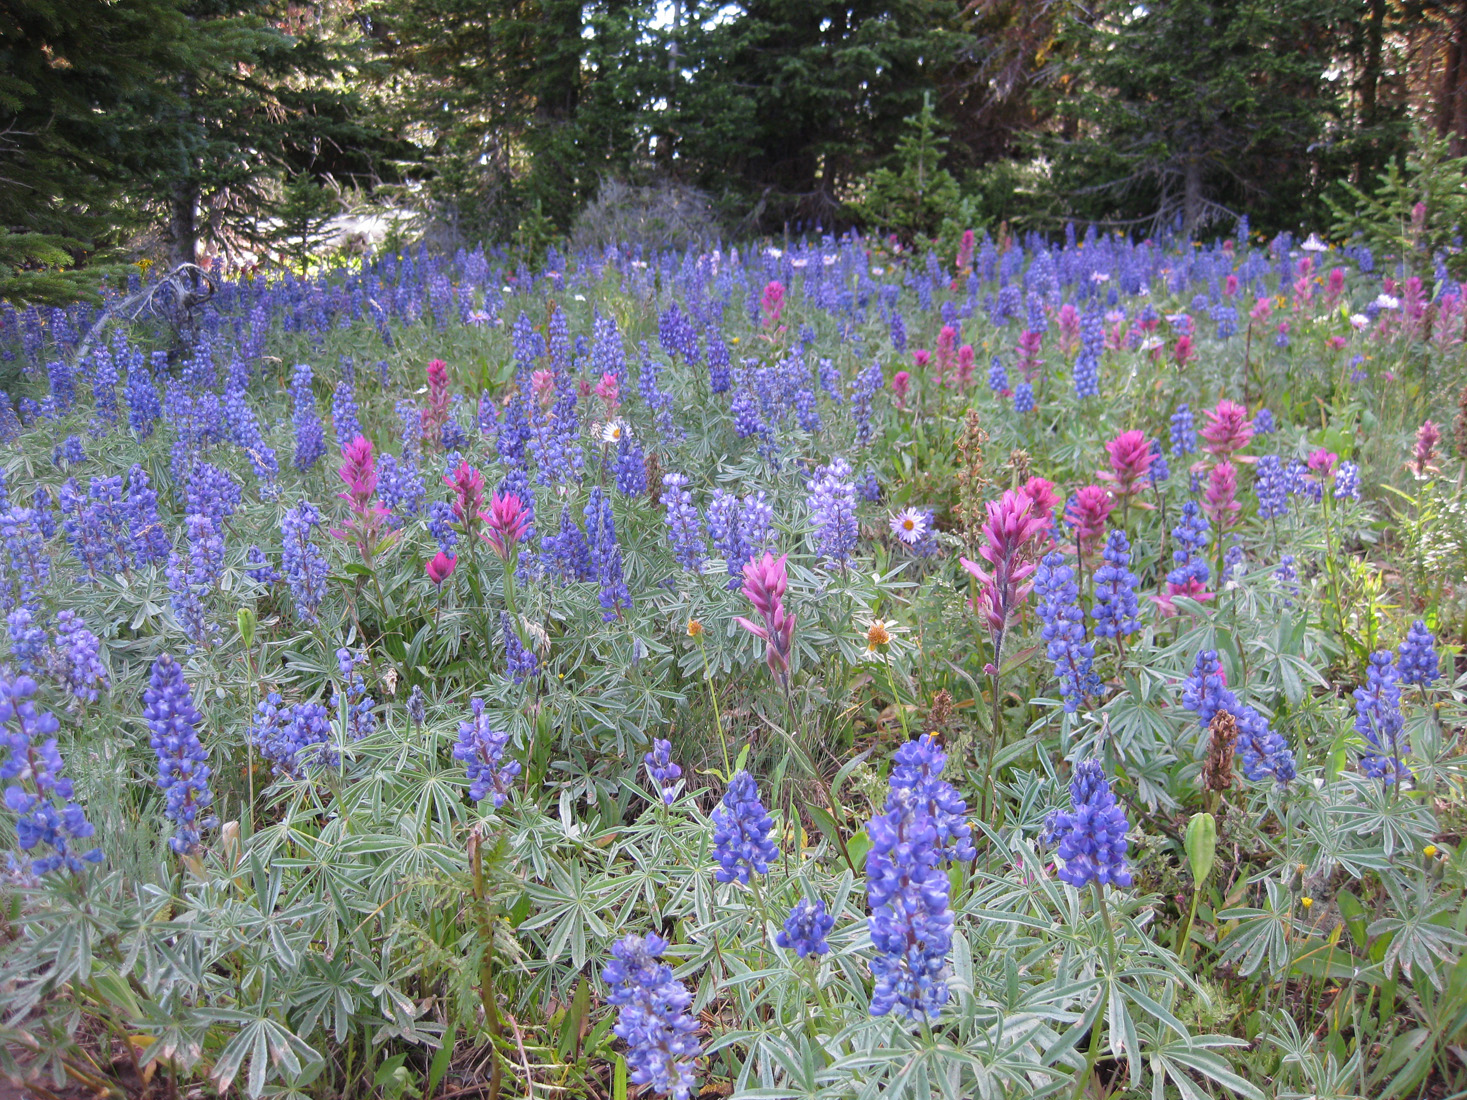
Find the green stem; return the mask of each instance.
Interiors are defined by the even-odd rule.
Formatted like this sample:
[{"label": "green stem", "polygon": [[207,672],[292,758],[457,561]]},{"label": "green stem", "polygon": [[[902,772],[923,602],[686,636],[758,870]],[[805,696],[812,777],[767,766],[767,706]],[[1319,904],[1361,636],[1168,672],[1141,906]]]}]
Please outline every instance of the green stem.
[{"label": "green stem", "polygon": [[726,784],[732,779],[731,766],[726,737],[722,726],[720,710],[716,692],[714,688],[702,633],[697,634],[697,641],[703,658],[705,678],[715,715],[715,722],[724,761],[724,772],[723,779]]},{"label": "green stem", "polygon": [[502,1054],[499,1050],[503,1029],[494,992],[493,949],[493,929],[487,902],[481,850],[482,836],[477,828],[470,833],[469,844],[472,890],[475,901],[475,915],[480,937],[483,942],[480,964],[480,994],[487,1026],[491,1036],[491,1057],[492,1067],[488,1090],[489,1100],[498,1100],[503,1076]]},{"label": "green stem", "polygon": [[1185,965],[1190,946],[1190,935],[1196,915],[1200,890],[1200,884],[1194,884],[1188,916],[1181,936],[1178,954],[1181,962]]},{"label": "green stem", "polygon": [[893,670],[889,653],[882,659],[885,667],[889,686],[892,693],[893,706],[897,709],[898,715],[906,738],[910,740],[911,735],[905,708],[901,702],[896,688]]}]

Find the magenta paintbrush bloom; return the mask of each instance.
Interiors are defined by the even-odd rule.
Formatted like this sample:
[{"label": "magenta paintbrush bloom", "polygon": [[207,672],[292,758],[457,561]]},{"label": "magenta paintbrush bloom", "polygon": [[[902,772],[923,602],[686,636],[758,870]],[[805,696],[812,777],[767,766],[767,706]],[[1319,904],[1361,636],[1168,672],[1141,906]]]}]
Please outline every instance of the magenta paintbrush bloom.
[{"label": "magenta paintbrush bloom", "polygon": [[423,444],[429,448],[439,448],[442,444],[442,430],[449,417],[451,407],[447,364],[442,359],[434,359],[426,366],[429,392],[427,404],[421,418]]},{"label": "magenta paintbrush bloom", "polygon": [[1201,448],[1221,462],[1248,445],[1254,434],[1253,426],[1244,407],[1227,399],[1222,399],[1214,410],[1203,410],[1207,423],[1199,432],[1205,442]]},{"label": "magenta paintbrush bloom", "polygon": [[1173,358],[1178,366],[1184,366],[1196,357],[1196,353],[1192,336],[1188,334],[1183,334],[1178,339],[1173,349]]},{"label": "magenta paintbrush bloom", "polygon": [[364,437],[359,435],[342,447],[343,463],[338,472],[347,485],[347,492],[339,494],[339,498],[351,501],[355,511],[364,506],[375,496],[378,478],[372,444]]},{"label": "magenta paintbrush bloom", "polygon": [[771,327],[779,322],[781,316],[785,295],[785,288],[781,282],[776,280],[768,282],[762,295],[761,306],[765,327]]},{"label": "magenta paintbrush bloom", "polygon": [[1112,484],[1115,495],[1126,496],[1140,493],[1145,486],[1153,459],[1149,440],[1142,430],[1130,430],[1119,435],[1104,445],[1110,459],[1111,471],[1098,473],[1098,477]]},{"label": "magenta paintbrush bloom", "polygon": [[1323,448],[1319,448],[1309,454],[1307,461],[1308,468],[1318,481],[1322,482],[1327,481],[1334,476],[1334,470],[1338,460],[1338,455]]},{"label": "magenta paintbrush bloom", "polygon": [[524,536],[530,520],[529,512],[517,494],[496,494],[492,496],[488,513],[483,517],[487,525],[484,537],[501,558],[507,560],[511,557],[517,544]]},{"label": "magenta paintbrush bloom", "polygon": [[1109,492],[1101,486],[1091,485],[1079,489],[1067,505],[1065,517],[1074,532],[1082,553],[1089,553],[1105,533],[1107,521],[1113,508],[1113,501]]},{"label": "magenta paintbrush bloom", "polygon": [[456,568],[457,560],[456,556],[451,556],[440,550],[425,566],[426,572],[430,580],[439,588],[452,574]]},{"label": "magenta paintbrush bloom", "polygon": [[776,558],[767,550],[761,559],[752,559],[743,566],[743,592],[763,621],[759,624],[741,616],[735,619],[742,627],[766,642],[766,661],[772,673],[783,683],[787,683],[795,617],[786,611],[782,599],[788,585],[787,554]]},{"label": "magenta paintbrush bloom", "polygon": [[1022,490],[1005,492],[1000,500],[987,502],[987,519],[981,530],[985,540],[978,553],[989,568],[961,557],[961,565],[981,583],[974,610],[984,616],[994,640],[995,656],[1001,650],[1004,631],[1021,607],[1032,587],[1026,580],[1035,570],[1032,548],[1047,528],[1048,514],[1037,511],[1034,498]]},{"label": "magenta paintbrush bloom", "polygon": [[1427,473],[1435,470],[1436,455],[1434,450],[1441,439],[1440,429],[1429,418],[1418,428],[1413,461],[1409,467],[1417,477],[1424,477]]},{"label": "magenta paintbrush bloom", "polygon": [[1026,330],[1020,336],[1017,343],[1018,365],[1026,381],[1032,383],[1044,361],[1038,357],[1042,344],[1042,334],[1036,331]]},{"label": "magenta paintbrush bloom", "polygon": [[1204,494],[1203,511],[1211,522],[1221,530],[1231,525],[1242,505],[1236,500],[1237,479],[1236,469],[1231,462],[1223,461],[1212,468],[1209,474],[1209,484]]},{"label": "magenta paintbrush bloom", "polygon": [[455,499],[453,505],[455,515],[461,525],[467,528],[473,525],[482,514],[481,509],[483,504],[484,480],[482,474],[465,460],[460,460],[459,465],[452,476],[444,476],[443,482],[455,491]]}]

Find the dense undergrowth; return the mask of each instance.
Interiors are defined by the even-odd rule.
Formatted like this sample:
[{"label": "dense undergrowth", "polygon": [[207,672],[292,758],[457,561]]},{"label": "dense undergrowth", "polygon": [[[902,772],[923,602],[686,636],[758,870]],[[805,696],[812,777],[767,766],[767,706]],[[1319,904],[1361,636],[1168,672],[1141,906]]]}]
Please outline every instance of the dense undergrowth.
[{"label": "dense undergrowth", "polygon": [[966,241],[957,257],[895,255],[857,239],[706,253],[554,255],[535,273],[480,255],[391,257],[312,278],[226,282],[184,331],[86,308],[4,314],[4,441],[5,782],[3,1065],[36,1094],[335,1096],[1000,1096],[1445,1096],[1467,1089],[1467,931],[1462,862],[1467,420],[1464,293],[1441,271],[1381,276],[1368,252],[1290,241],[1153,244],[1093,235],[1063,243]]}]

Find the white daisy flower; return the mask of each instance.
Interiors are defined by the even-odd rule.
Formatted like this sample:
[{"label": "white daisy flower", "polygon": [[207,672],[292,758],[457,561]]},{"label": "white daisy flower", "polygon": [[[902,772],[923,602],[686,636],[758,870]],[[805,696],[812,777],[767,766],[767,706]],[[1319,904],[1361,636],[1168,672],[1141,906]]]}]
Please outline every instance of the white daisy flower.
[{"label": "white daisy flower", "polygon": [[608,422],[601,428],[601,438],[604,443],[611,444],[618,443],[624,434],[630,434],[628,426],[623,419],[618,418]]},{"label": "white daisy flower", "polygon": [[1400,302],[1398,298],[1381,292],[1374,303],[1378,308],[1394,310],[1400,308]]}]

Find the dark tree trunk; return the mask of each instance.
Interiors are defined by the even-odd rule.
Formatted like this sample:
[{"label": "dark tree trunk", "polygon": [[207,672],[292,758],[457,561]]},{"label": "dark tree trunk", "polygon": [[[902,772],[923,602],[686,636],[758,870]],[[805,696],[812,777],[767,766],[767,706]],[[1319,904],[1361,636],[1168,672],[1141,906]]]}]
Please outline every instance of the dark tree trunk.
[{"label": "dark tree trunk", "polygon": [[195,263],[197,258],[199,189],[194,181],[183,181],[174,184],[170,190],[169,246],[169,261],[171,268],[186,263]]},{"label": "dark tree trunk", "polygon": [[1184,191],[1183,202],[1184,234],[1193,235],[1198,228],[1201,218],[1203,201],[1202,168],[1201,158],[1194,154],[1187,157],[1184,167]]}]

